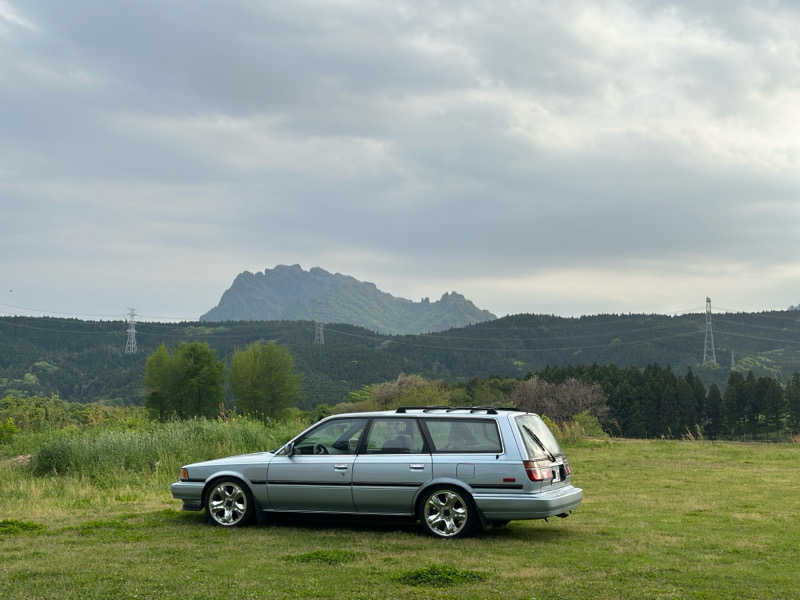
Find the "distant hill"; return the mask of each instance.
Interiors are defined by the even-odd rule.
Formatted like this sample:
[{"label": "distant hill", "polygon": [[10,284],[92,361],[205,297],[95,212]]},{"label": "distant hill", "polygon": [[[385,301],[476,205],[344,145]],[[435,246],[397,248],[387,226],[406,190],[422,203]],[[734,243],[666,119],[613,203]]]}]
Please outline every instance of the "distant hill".
[{"label": "distant hill", "polygon": [[333,274],[317,266],[305,272],[299,265],[279,265],[272,269],[254,273],[246,271],[238,275],[231,286],[223,295],[218,305],[200,317],[201,321],[223,322],[232,321],[314,320],[329,323],[347,323],[383,333],[409,334],[439,331],[497,319],[491,312],[477,308],[472,302],[456,292],[446,293],[437,301],[431,302],[426,298],[419,302],[397,297],[378,289],[374,283],[360,281],[348,275]]},{"label": "distant hill", "polygon": [[325,328],[325,346],[314,345],[314,324],[310,321],[276,321],[209,323],[137,323],[138,355],[125,355],[126,324],[122,322],[92,322],[73,319],[25,317],[0,317],[0,399],[5,393],[56,394],[73,401],[107,400],[111,402],[140,403],[145,360],[162,342],[171,348],[184,341],[206,341],[220,357],[229,360],[235,350],[255,341],[272,340],[289,348],[303,377],[304,407],[340,401],[362,385],[396,378],[399,373],[414,373],[455,382],[493,375],[519,377],[550,365],[609,364],[643,367],[652,362],[671,367],[680,374],[691,366],[707,385],[713,382],[721,386],[727,381],[733,351],[737,370],[775,377],[785,383],[800,366],[800,311],[713,315],[718,366],[701,366],[704,342],[704,315],[602,315],[568,318],[544,315],[514,315],[472,326],[424,335],[382,335],[348,324],[328,324]]}]

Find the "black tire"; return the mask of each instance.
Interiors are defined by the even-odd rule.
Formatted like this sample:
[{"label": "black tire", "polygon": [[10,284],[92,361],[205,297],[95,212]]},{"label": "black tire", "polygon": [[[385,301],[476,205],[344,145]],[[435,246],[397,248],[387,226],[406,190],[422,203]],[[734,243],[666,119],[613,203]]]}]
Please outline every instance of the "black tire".
[{"label": "black tire", "polygon": [[205,494],[204,503],[208,520],[211,524],[223,527],[239,527],[247,525],[252,522],[255,511],[253,496],[247,485],[237,478],[224,477],[211,482]]},{"label": "black tire", "polygon": [[473,532],[479,520],[476,506],[471,496],[462,489],[456,487],[442,486],[436,486],[425,492],[420,500],[418,508],[418,516],[423,528],[428,534],[438,538],[456,538],[468,536]]}]

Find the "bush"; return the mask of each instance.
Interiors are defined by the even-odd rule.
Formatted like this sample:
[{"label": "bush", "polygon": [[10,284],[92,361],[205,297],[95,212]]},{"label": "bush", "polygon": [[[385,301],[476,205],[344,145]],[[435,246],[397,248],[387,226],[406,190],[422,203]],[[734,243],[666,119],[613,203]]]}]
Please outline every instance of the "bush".
[{"label": "bush", "polygon": [[11,441],[12,437],[20,431],[16,426],[13,420],[9,417],[4,421],[0,421],[0,444],[5,444]]},{"label": "bush", "polygon": [[597,418],[586,411],[573,415],[572,420],[566,421],[560,424],[542,414],[542,419],[560,443],[576,443],[588,437],[597,438],[604,438],[608,436],[603,430]]}]

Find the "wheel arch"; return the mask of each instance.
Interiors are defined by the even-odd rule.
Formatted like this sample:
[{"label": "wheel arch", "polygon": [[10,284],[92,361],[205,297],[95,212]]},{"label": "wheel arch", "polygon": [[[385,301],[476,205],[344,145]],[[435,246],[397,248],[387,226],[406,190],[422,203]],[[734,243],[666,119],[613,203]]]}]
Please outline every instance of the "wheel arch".
[{"label": "wheel arch", "polygon": [[414,499],[413,507],[415,516],[419,516],[420,503],[430,489],[437,487],[446,487],[455,488],[463,492],[466,496],[468,500],[482,518],[481,513],[473,496],[470,487],[463,482],[457,479],[449,478],[439,478],[425,483],[418,491]]},{"label": "wheel arch", "polygon": [[242,473],[235,471],[221,471],[215,473],[208,478],[205,483],[201,495],[201,509],[206,507],[207,497],[208,492],[212,485],[221,479],[235,479],[245,486],[249,494],[258,509],[258,503],[253,492],[252,486],[246,477]]}]

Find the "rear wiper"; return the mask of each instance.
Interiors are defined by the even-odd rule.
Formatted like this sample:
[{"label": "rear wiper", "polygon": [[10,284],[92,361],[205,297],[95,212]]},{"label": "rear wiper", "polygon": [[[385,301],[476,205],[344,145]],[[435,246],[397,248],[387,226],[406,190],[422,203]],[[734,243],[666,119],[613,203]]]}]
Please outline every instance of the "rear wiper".
[{"label": "rear wiper", "polygon": [[536,434],[526,425],[521,425],[525,431],[547,455],[551,462],[556,462],[555,456],[545,446]]}]

